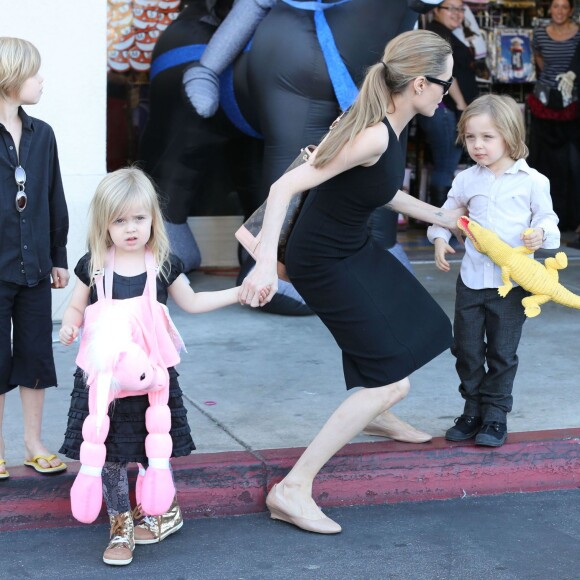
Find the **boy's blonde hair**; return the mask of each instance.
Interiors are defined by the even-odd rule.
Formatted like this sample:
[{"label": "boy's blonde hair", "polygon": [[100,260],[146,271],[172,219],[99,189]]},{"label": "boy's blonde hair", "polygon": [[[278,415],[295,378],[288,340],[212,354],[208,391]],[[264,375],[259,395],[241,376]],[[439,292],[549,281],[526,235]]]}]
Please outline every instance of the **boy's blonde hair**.
[{"label": "boy's blonde hair", "polygon": [[457,143],[465,146],[466,123],[473,117],[488,114],[504,140],[509,157],[514,160],[525,159],[529,153],[525,140],[525,128],[523,114],[519,106],[513,98],[506,95],[499,95],[488,94],[479,97],[469,104],[462,114],[458,123],[458,132]]},{"label": "boy's blonde hair", "polygon": [[151,233],[147,245],[153,254],[159,267],[159,271],[166,279],[169,273],[169,242],[164,223],[157,192],[151,179],[140,169],[133,167],[126,167],[110,173],[101,180],[91,201],[89,212],[89,225],[87,243],[91,257],[89,269],[91,283],[96,272],[104,268],[107,251],[113,244],[108,229],[113,222],[137,204],[150,211],[152,218]]},{"label": "boy's blonde hair", "polygon": [[452,55],[452,49],[448,42],[436,33],[425,30],[413,30],[399,35],[390,41],[385,48],[382,60],[368,68],[358,96],[346,115],[318,148],[314,162],[314,167],[322,167],[332,160],[345,144],[352,141],[363,130],[382,121],[388,112],[393,113],[392,95],[403,93],[411,80],[424,75],[438,76],[446,71],[448,57]]},{"label": "boy's blonde hair", "polygon": [[17,96],[26,80],[36,75],[40,69],[41,59],[39,52],[33,44],[26,40],[18,38],[8,37],[0,37],[0,98],[4,99]]}]

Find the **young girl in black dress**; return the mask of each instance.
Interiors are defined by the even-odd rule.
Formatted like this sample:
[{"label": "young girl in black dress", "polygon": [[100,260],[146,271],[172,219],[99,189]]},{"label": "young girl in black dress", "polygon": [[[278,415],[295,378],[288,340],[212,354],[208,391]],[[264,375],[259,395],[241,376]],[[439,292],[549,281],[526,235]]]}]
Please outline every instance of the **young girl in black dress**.
[{"label": "young girl in black dress", "polygon": [[408,375],[448,348],[452,341],[450,320],[411,273],[390,254],[374,244],[368,235],[367,222],[372,210],[387,203],[392,210],[455,230],[457,220],[464,212],[460,209],[452,211],[436,208],[402,192],[405,160],[398,138],[415,114],[432,116],[452,83],[453,60],[449,43],[433,32],[418,30],[399,35],[388,44],[381,60],[369,68],[356,101],[308,162],[281,177],[271,187],[256,267],[242,284],[239,302],[257,307],[267,302],[277,290],[277,242],[289,199],[301,191],[311,190],[288,242],[285,263],[290,279],[306,302],[330,330],[342,351],[346,388],[363,387],[341,403],[289,473],[269,494],[266,502],[272,517],[318,533],[338,533],[342,527],[323,514],[312,498],[313,479],[321,468],[340,448],[364,429],[379,433],[392,425],[393,415],[387,410],[406,396],[410,388]]},{"label": "young girl in black dress", "polygon": [[[149,178],[137,168],[124,168],[107,175],[98,186],[90,208],[88,243],[89,252],[81,258],[75,269],[77,279],[70,303],[64,314],[59,335],[61,343],[70,346],[83,326],[86,307],[98,300],[94,279],[105,267],[108,253],[114,248],[114,271],[112,285],[112,298],[117,301],[143,296],[147,279],[146,254],[150,252],[159,266],[156,281],[158,303],[165,304],[169,295],[179,307],[190,313],[201,313],[237,303],[237,287],[220,291],[195,293],[190,286],[179,259],[171,255],[155,188]],[[109,409],[110,427],[105,441],[106,457],[102,472],[104,498],[111,525],[110,541],[103,555],[104,562],[113,565],[126,565],[132,561],[134,545],[158,542],[184,525],[176,497],[168,511],[159,517],[145,516],[138,505],[132,513],[130,504],[127,466],[129,462],[148,463],[145,441],[148,434],[145,412],[150,408],[147,394],[116,399]],[[77,368],[64,444],[59,451],[74,460],[82,457],[83,423],[89,413],[89,394],[84,369]],[[172,366],[169,371],[169,399],[167,404],[171,413],[172,457],[188,455],[195,447],[191,437],[176,371]]]}]

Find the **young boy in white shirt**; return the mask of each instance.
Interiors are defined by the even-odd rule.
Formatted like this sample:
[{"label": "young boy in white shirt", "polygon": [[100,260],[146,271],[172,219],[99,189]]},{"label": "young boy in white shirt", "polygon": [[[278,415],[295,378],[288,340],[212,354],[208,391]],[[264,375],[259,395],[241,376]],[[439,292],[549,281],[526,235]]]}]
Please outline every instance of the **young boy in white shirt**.
[{"label": "young boy in white shirt", "polygon": [[[523,117],[518,105],[510,96],[485,95],[472,102],[463,113],[458,124],[458,141],[463,143],[476,165],[462,172],[456,177],[443,207],[450,209],[463,206],[467,208],[469,217],[483,226],[496,232],[502,240],[513,246],[524,245],[533,252],[543,248],[558,248],[560,244],[558,218],[553,210],[548,178],[529,167],[525,160],[528,154]],[[512,410],[512,388],[518,364],[517,350],[525,317],[521,301],[529,293],[517,286],[503,299],[496,290],[502,285],[500,268],[485,255],[478,252],[470,241],[466,240],[465,254],[457,282],[452,353],[456,358],[456,368],[460,381],[459,391],[465,402],[463,412],[444,436],[450,441],[464,441],[474,437],[477,445],[499,447],[507,440],[507,414]],[[426,235],[435,247],[435,263],[440,270],[448,272],[450,268],[445,255],[456,251],[448,244],[452,233],[438,226],[430,226]],[[533,233],[523,234],[527,228],[533,228]]]}]

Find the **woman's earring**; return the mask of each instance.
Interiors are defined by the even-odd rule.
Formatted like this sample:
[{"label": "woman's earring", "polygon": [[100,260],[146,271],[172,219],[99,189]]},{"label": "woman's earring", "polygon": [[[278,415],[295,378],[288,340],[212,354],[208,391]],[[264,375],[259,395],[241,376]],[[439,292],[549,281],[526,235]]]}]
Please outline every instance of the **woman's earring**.
[{"label": "woman's earring", "polygon": [[422,93],[423,92],[416,89],[415,91],[416,95],[421,95]]}]

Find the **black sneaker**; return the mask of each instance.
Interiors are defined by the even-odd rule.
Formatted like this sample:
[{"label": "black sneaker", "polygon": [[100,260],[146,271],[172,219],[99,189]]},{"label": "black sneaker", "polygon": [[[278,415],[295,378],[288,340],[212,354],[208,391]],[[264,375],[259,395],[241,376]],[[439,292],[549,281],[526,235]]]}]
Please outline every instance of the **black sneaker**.
[{"label": "black sneaker", "polygon": [[507,427],[506,423],[493,422],[489,423],[485,423],[477,435],[475,441],[476,445],[498,447],[504,444],[507,438]]},{"label": "black sneaker", "polygon": [[446,431],[445,438],[450,441],[464,441],[473,438],[478,432],[482,424],[482,419],[478,417],[463,415],[455,419],[455,425]]}]

